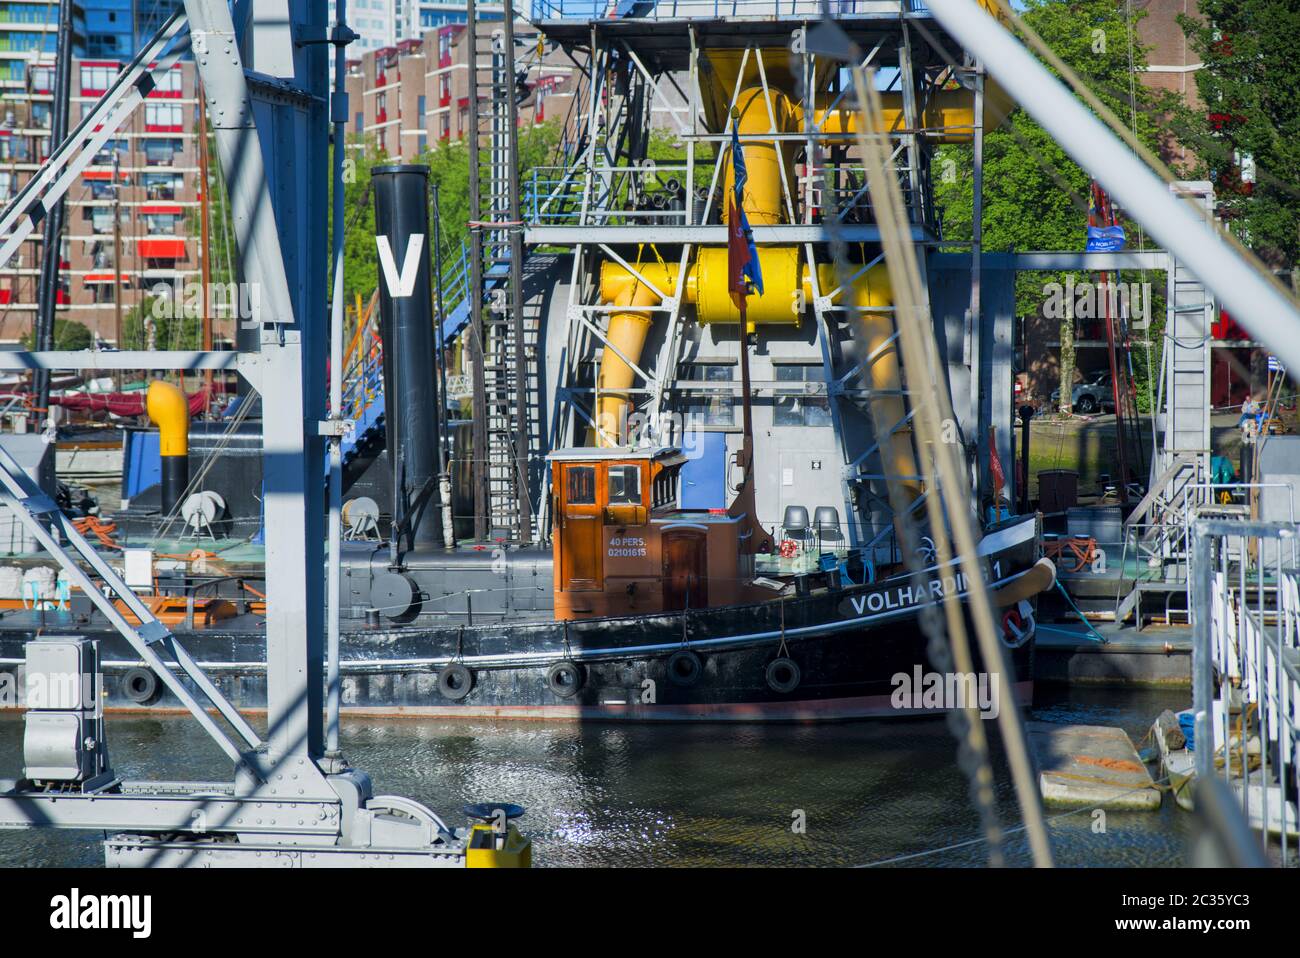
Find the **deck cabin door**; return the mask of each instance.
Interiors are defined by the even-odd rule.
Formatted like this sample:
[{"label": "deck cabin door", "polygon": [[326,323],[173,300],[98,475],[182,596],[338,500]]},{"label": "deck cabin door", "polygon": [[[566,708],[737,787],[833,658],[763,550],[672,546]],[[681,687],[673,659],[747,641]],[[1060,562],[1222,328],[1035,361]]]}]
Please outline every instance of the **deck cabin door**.
[{"label": "deck cabin door", "polygon": [[708,607],[707,552],[707,535],[703,529],[690,528],[666,529],[662,536],[664,611],[675,611],[687,608],[697,609]]},{"label": "deck cabin door", "polygon": [[560,588],[565,591],[599,591],[603,586],[602,547],[602,507],[598,499],[599,466],[592,464],[565,464],[563,468],[564,477],[560,492],[560,512],[562,525],[560,539]]}]

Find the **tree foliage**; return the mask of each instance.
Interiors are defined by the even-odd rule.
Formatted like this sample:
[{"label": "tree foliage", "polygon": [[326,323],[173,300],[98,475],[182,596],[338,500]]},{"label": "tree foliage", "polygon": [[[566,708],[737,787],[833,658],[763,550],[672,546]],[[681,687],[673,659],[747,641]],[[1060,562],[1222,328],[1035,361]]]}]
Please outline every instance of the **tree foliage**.
[{"label": "tree foliage", "polygon": [[1214,182],[1219,209],[1242,241],[1274,269],[1290,269],[1300,262],[1300,73],[1297,69],[1297,39],[1300,35],[1300,7],[1292,0],[1199,0],[1200,18],[1180,16],[1179,21],[1197,58],[1205,65],[1194,76],[1204,107],[1178,109],[1173,126],[1178,139],[1193,150],[1198,159],[1190,173]]},{"label": "tree foliage", "polygon": [[142,350],[149,348],[164,350],[201,350],[203,342],[201,310],[187,308],[183,302],[179,305],[168,299],[146,296],[124,314],[121,349]]},{"label": "tree foliage", "polygon": [[[93,336],[89,328],[78,321],[62,318],[55,318],[53,332],[53,350],[84,350],[92,348]],[[23,339],[24,349],[35,350],[35,331],[33,328]]]},{"label": "tree foliage", "polygon": [[[987,132],[984,139],[982,240],[984,252],[1085,249],[1090,176],[1023,109],[1016,108],[1001,127]],[[1137,23],[1146,12],[1135,8],[1129,21],[1124,4],[1108,0],[1027,0],[1022,17],[1110,110],[1133,127],[1140,142],[1155,149],[1168,102],[1134,79],[1147,65],[1147,49],[1137,40]],[[973,199],[973,157],[970,145],[940,147],[934,159],[935,197],[946,239],[968,240],[972,237]],[[1065,283],[1065,274],[1026,272],[1017,276],[1016,301],[1020,315],[1036,314],[1043,305],[1046,283]],[[1145,403],[1147,391],[1143,382],[1149,374],[1144,353],[1133,351],[1140,403]],[[1125,222],[1131,248],[1140,233],[1137,224]],[[1152,337],[1160,323],[1152,308]],[[1080,283],[1091,277],[1078,275]],[[1068,401],[1069,389],[1061,390]]]}]

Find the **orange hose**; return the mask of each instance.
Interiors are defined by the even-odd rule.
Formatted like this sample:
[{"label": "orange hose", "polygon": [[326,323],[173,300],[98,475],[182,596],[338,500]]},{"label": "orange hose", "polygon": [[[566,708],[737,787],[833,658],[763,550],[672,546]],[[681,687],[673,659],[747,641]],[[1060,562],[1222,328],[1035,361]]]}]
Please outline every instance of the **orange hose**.
[{"label": "orange hose", "polygon": [[123,548],[114,542],[113,535],[116,531],[116,524],[110,521],[104,521],[95,516],[88,516],[73,520],[73,525],[76,530],[83,535],[94,535],[103,547],[114,549]]}]

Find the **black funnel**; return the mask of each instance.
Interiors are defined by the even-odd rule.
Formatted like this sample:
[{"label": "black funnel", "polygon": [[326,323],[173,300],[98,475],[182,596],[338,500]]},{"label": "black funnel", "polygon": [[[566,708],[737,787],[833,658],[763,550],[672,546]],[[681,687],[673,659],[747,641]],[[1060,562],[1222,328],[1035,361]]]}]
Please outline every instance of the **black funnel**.
[{"label": "black funnel", "polygon": [[439,504],[438,473],[439,469],[437,367],[430,273],[430,235],[428,217],[428,167],[421,165],[386,165],[372,168],[380,297],[379,320],[383,351],[387,445],[398,493],[394,506],[397,520],[409,518],[409,540],[412,546],[443,545]]}]

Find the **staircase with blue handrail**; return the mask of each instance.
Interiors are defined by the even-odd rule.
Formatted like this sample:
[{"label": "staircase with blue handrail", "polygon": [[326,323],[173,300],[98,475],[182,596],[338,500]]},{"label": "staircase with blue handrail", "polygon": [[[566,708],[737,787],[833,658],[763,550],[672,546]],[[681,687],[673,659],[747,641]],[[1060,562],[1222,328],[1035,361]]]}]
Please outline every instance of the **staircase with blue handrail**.
[{"label": "staircase with blue handrail", "polygon": [[344,438],[341,444],[343,461],[345,467],[358,455],[359,451],[377,440],[382,441],[385,416],[385,399],[383,386],[382,347],[378,344],[372,349],[366,349],[365,358],[346,373],[342,406],[346,417],[352,419],[355,425],[352,433]]},{"label": "staircase with blue handrail", "polygon": [[[463,243],[460,254],[444,278],[443,302],[456,304],[446,313],[443,322],[443,339],[445,344],[451,344],[467,327],[471,315],[469,298],[470,272],[469,247]],[[484,271],[485,283],[484,304],[488,302],[493,288],[504,283],[509,277],[509,266],[497,263]]]}]

